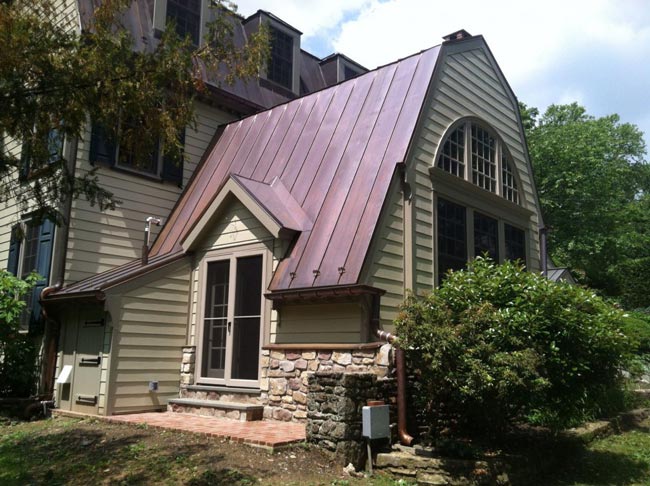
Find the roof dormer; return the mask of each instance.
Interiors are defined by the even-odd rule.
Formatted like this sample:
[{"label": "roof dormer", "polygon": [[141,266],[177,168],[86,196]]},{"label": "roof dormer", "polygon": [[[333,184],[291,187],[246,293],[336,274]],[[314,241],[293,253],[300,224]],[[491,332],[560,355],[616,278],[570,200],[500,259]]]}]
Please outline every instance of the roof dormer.
[{"label": "roof dormer", "polygon": [[369,70],[343,54],[338,53],[334,53],[320,60],[321,69],[327,86],[329,86],[349,79],[365,73]]},{"label": "roof dormer", "polygon": [[300,94],[300,40],[302,32],[267,11],[259,10],[242,22],[247,35],[253,34],[262,24],[267,25],[270,31],[271,43],[271,50],[269,60],[265,72],[262,73],[260,81],[268,88],[283,93],[287,91],[294,95]]}]

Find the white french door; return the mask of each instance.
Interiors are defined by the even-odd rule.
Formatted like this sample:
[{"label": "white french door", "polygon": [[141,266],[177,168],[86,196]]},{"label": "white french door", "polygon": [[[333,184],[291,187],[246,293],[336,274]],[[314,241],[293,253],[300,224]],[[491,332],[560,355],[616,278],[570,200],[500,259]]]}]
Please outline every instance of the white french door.
[{"label": "white french door", "polygon": [[262,286],[263,282],[263,255],[252,255],[238,256],[234,255],[227,258],[207,262],[204,278],[204,310],[203,315],[200,360],[200,374],[199,381],[234,386],[257,386],[259,378],[259,363],[263,306]]}]

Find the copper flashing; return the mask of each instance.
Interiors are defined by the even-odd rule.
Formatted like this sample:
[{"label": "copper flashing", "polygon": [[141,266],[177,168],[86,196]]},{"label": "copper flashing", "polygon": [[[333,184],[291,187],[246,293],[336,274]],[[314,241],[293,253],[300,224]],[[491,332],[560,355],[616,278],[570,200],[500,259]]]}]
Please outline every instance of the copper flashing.
[{"label": "copper flashing", "polygon": [[381,348],[380,347],[386,343],[380,342],[373,342],[369,343],[283,343],[274,343],[263,346],[262,349],[267,350],[314,350],[318,351],[323,350],[364,350]]},{"label": "copper flashing", "polygon": [[368,295],[383,295],[385,290],[365,285],[357,284],[353,285],[346,285],[323,287],[309,287],[296,289],[278,290],[265,293],[265,298],[274,301],[320,300],[321,299]]}]

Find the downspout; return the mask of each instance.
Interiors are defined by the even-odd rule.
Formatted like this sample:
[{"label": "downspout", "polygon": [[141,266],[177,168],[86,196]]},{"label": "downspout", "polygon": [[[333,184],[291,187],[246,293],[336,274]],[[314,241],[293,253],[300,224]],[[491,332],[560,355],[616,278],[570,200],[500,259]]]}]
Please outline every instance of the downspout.
[{"label": "downspout", "polygon": [[58,280],[54,286],[48,286],[42,290],[39,299],[41,306],[41,314],[46,326],[45,338],[44,363],[41,374],[41,379],[43,395],[48,399],[53,398],[54,384],[54,377],[56,366],[56,358],[60,328],[60,323],[56,320],[50,318],[47,313],[45,300],[49,294],[62,288],[62,280]]},{"label": "downspout", "polygon": [[542,273],[546,278],[548,275],[548,271],[547,248],[547,234],[548,230],[546,226],[542,226],[539,230],[540,240],[540,251],[541,267]]},{"label": "downspout", "polygon": [[[410,446],[414,439],[407,431],[406,389],[406,367],[404,350],[395,346],[395,353],[397,377],[397,397],[398,419],[398,437],[401,444],[406,446]],[[397,338],[395,335],[377,328],[375,332],[376,336],[381,340],[391,344],[395,342]]]}]

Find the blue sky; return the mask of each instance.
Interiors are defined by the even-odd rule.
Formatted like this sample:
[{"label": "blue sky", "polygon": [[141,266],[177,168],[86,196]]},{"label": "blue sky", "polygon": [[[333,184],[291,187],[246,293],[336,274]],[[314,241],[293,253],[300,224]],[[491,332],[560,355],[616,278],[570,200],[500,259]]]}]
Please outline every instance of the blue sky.
[{"label": "blue sky", "polygon": [[646,143],[650,143],[650,3],[646,0],[546,0],[542,2],[519,0],[461,0],[454,2],[438,0],[244,0],[238,3],[240,12],[247,16],[259,9],[268,10],[303,32],[302,47],[321,57],[334,52],[342,52],[370,69],[440,43],[442,36],[461,28],[484,36],[517,96],[521,101],[544,110],[550,104],[576,101],[584,105],[590,114],[597,116],[618,113],[622,121],[636,124],[645,134]]}]

